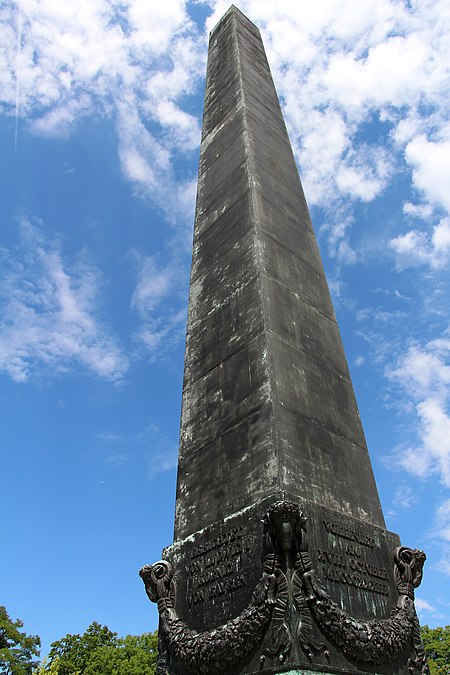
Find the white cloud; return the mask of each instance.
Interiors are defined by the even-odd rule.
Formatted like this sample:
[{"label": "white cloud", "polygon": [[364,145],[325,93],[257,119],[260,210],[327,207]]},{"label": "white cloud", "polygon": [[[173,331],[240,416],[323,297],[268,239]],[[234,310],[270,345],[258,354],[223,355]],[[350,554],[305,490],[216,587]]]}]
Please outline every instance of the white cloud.
[{"label": "white cloud", "polygon": [[413,181],[415,185],[424,195],[427,201],[450,212],[450,192],[448,188],[450,172],[450,124],[447,123],[441,127],[435,139],[431,139],[424,134],[416,135],[407,145],[405,151],[406,159],[413,169]]},{"label": "white cloud", "polygon": [[35,132],[43,136],[48,136],[53,138],[62,137],[66,137],[69,133],[77,119],[90,111],[90,102],[88,97],[81,94],[77,100],[71,100],[63,107],[51,108],[41,116],[32,122],[32,127]]},{"label": "white cloud", "polygon": [[172,212],[174,221],[185,216],[182,204],[178,209],[177,198],[179,191],[172,169],[170,156],[173,150],[190,151],[199,144],[199,121],[182,108],[182,98],[195,90],[203,70],[206,45],[189,19],[184,0],[170,0],[160,3],[132,0],[122,3],[105,0],[82,0],[73,5],[52,0],[20,0],[4,4],[0,17],[0,29],[4,38],[0,47],[0,109],[9,114],[20,114],[36,134],[58,137],[67,136],[84,115],[107,116],[116,124],[121,164],[127,178],[135,184],[143,196],[149,197]]},{"label": "white cloud", "polygon": [[408,509],[412,507],[416,501],[416,498],[413,491],[410,486],[404,485],[400,485],[396,490],[394,497],[393,503],[398,506],[402,508]]},{"label": "white cloud", "polygon": [[[117,433],[116,431],[106,431],[95,434],[96,446],[102,454],[104,463],[114,470],[121,469],[126,465],[133,466],[138,462],[151,480],[160,473],[176,468],[178,456],[177,447],[154,423],[149,423],[143,428],[130,434]],[[111,452],[115,445],[118,451]],[[149,454],[149,446],[152,450]]]},{"label": "white cloud", "polygon": [[[195,195],[192,191],[193,179],[176,180],[173,169],[170,147],[165,143],[163,138],[157,138],[149,132],[140,115],[138,101],[130,96],[129,100],[124,99],[118,104],[117,117],[117,126],[119,137],[119,157],[125,177],[134,185],[136,193],[145,198],[150,198],[166,212],[167,219],[170,223],[179,225],[187,221],[191,224],[195,200]],[[191,128],[178,144],[180,148],[185,147],[186,143],[190,148],[192,144],[188,137],[194,133]],[[176,126],[175,121],[173,126],[167,125],[173,130]],[[172,108],[174,115],[178,115],[175,108]],[[175,144],[173,133],[170,141]]]},{"label": "white cloud", "polygon": [[446,218],[441,220],[441,221],[434,229],[432,237],[432,242],[433,246],[436,251],[441,252],[450,253],[450,218]]},{"label": "white cloud", "polygon": [[450,498],[441,504],[438,509],[436,513],[437,526],[437,530],[442,538],[449,542],[450,542]]},{"label": "white cloud", "polygon": [[429,462],[431,471],[439,473],[442,481],[447,487],[450,487],[450,417],[443,403],[434,399],[428,399],[421,402],[417,405],[417,411],[419,419],[421,425],[420,436],[422,440],[422,447]]},{"label": "white cloud", "polygon": [[441,559],[440,559],[436,567],[441,572],[450,576],[450,562],[448,558],[449,557],[445,557]]},{"label": "white cloud", "polygon": [[435,610],[433,606],[427,601],[421,598],[416,598],[415,603],[416,608],[418,612],[434,612]]},{"label": "white cloud", "polygon": [[427,623],[430,619],[430,615],[436,620],[441,620],[446,618],[445,614],[440,611],[432,604],[426,600],[420,597],[415,597],[415,606],[419,616],[421,623]]},{"label": "white cloud", "polygon": [[150,479],[161,473],[171,470],[177,467],[178,459],[178,451],[177,447],[167,447],[148,458],[148,468],[147,472]]},{"label": "white cloud", "polygon": [[[183,335],[185,330],[186,312],[184,308],[179,310],[173,300],[166,306],[164,302],[170,294],[179,289],[181,280],[180,275],[181,266],[176,259],[172,259],[165,265],[159,265],[153,257],[145,257],[135,252],[133,256],[137,269],[137,284],[131,300],[131,309],[137,313],[140,319],[140,325],[134,335],[135,342],[151,361],[162,357]],[[185,298],[182,303],[184,306]]]},{"label": "white cloud", "polygon": [[434,226],[430,234],[416,230],[412,230],[391,240],[390,245],[396,255],[397,265],[399,270],[409,267],[421,265],[428,265],[433,269],[446,268],[450,260],[450,218],[444,217],[438,224]]},{"label": "white cloud", "polygon": [[167,0],[163,3],[148,2],[147,0],[136,0],[123,6],[128,9],[129,23],[132,29],[132,39],[135,44],[140,46],[145,51],[151,51],[162,54],[170,45],[172,34],[186,22],[185,2],[178,0]]},{"label": "white cloud", "polygon": [[105,457],[105,463],[114,468],[120,468],[130,460],[129,456],[123,453],[114,453],[116,454],[111,454]]},{"label": "white cloud", "polygon": [[413,475],[424,478],[433,475],[438,475],[443,485],[450,488],[450,411],[449,407],[450,393],[450,340],[446,337],[430,341],[422,347],[417,344],[411,345],[406,353],[398,359],[395,367],[385,371],[388,378],[402,389],[414,404],[415,420],[413,427],[416,439],[397,448],[394,456],[396,463]]},{"label": "white cloud", "polygon": [[[334,207],[354,201],[370,202],[383,193],[395,171],[411,171],[411,189],[416,189],[423,203],[415,204],[416,216],[428,206],[449,209],[450,151],[448,28],[448,10],[445,0],[429,0],[411,5],[390,0],[322,0],[308,5],[287,0],[242,0],[240,7],[261,29],[310,203]],[[180,185],[172,170],[173,152],[188,152],[199,144],[199,122],[186,107],[184,96],[197,91],[206,63],[206,36],[201,34],[189,18],[186,0],[171,0],[167,2],[84,0],[73,6],[51,0],[22,0],[5,4],[1,17],[3,41],[0,50],[0,89],[4,110],[24,116],[38,134],[67,135],[82,115],[103,114],[116,121],[121,166],[140,194],[154,200],[177,220],[187,214],[181,202],[189,187]],[[368,144],[361,145],[360,138],[366,122],[384,122],[384,130]],[[210,0],[213,14],[207,21],[210,29],[229,7],[227,0]],[[344,238],[342,262],[352,262],[348,231]],[[424,255],[417,240],[421,264],[436,264],[434,252]],[[423,228],[425,243],[433,239],[433,231]],[[408,204],[417,201],[411,194]],[[430,244],[442,249],[439,241]]]},{"label": "white cloud", "polygon": [[380,42],[369,46],[367,56],[362,55],[356,51],[348,53],[338,53],[329,61],[327,70],[324,72],[323,79],[330,97],[343,106],[359,110],[368,103],[384,105],[387,101],[392,105],[401,105],[408,96],[417,96],[417,91],[426,76],[427,47],[417,35],[411,34],[407,36],[394,35],[396,36],[383,35]]},{"label": "white cloud", "polygon": [[2,286],[2,325],[0,331],[0,369],[6,372],[17,382],[23,382],[46,371],[62,372],[82,367],[98,376],[119,382],[128,368],[128,361],[111,332],[99,319],[99,274],[96,268],[81,257],[74,263],[70,264],[66,261],[56,245],[46,240],[29,221],[22,220],[22,243],[20,251],[3,251],[4,258]]},{"label": "white cloud", "polygon": [[124,437],[114,432],[101,432],[96,434],[96,439],[103,443],[112,444],[120,444],[124,442]]},{"label": "white cloud", "polygon": [[438,393],[442,397],[446,395],[446,389],[450,382],[450,367],[445,361],[445,352],[448,348],[449,340],[442,338],[437,341],[432,341],[423,347],[413,344],[404,355],[399,358],[395,368],[389,372],[389,377],[400,382],[410,395],[417,398],[424,396],[430,397]]},{"label": "white cloud", "polygon": [[[431,240],[436,219],[430,221],[434,207],[449,209],[450,162],[448,109],[450,64],[448,58],[449,12],[446,0],[429,0],[422,3],[401,3],[394,0],[324,0],[306,5],[283,0],[262,3],[255,0],[243,0],[240,6],[261,28],[276,84],[283,101],[287,124],[300,167],[309,203],[330,207],[330,212],[350,201],[372,201],[384,192],[392,177],[402,173],[410,182],[408,203],[416,202],[416,215],[427,219],[423,229],[425,241]],[[361,146],[366,123],[381,123],[370,145]],[[210,28],[227,8],[226,0],[213,2],[215,11],[209,22]],[[442,259],[432,252],[420,258],[422,264],[433,265]]]},{"label": "white cloud", "polygon": [[326,233],[330,257],[335,258],[338,263],[351,264],[355,262],[357,258],[356,253],[352,248],[349,242],[347,235],[348,231],[351,227],[352,223],[352,218],[346,214],[340,217],[336,214],[334,222],[322,224],[321,231]]},{"label": "white cloud", "polygon": [[446,499],[438,507],[435,514],[434,528],[432,532],[434,538],[442,543],[442,557],[440,558],[435,566],[438,571],[446,575],[450,575],[450,564],[449,560],[450,556],[450,499]]},{"label": "white cloud", "polygon": [[[302,177],[309,200],[313,204],[329,200],[334,193],[335,187],[335,176],[346,152],[350,146],[350,139],[351,129],[349,129],[340,112],[328,108],[320,111],[312,109],[306,113],[300,107],[297,99],[292,100],[288,99],[286,103],[286,112],[288,117],[296,123],[293,138],[294,149],[300,163]],[[293,82],[290,86],[299,86],[299,82]]]},{"label": "white cloud", "polygon": [[138,282],[131,301],[131,307],[137,311],[141,317],[147,317],[151,312],[160,302],[172,290],[176,280],[176,269],[174,265],[169,265],[162,267],[158,266],[154,258],[150,257],[143,257],[138,254],[134,254],[138,264]]},{"label": "white cloud", "polygon": [[405,214],[424,220],[426,220],[432,216],[433,212],[432,207],[428,204],[414,204],[410,202],[405,202],[403,205],[403,210]]},{"label": "white cloud", "polygon": [[150,363],[154,362],[157,358],[160,359],[177,343],[183,338],[185,332],[186,312],[182,310],[178,312],[172,310],[164,311],[160,309],[158,313],[147,317],[142,323],[140,327],[135,333],[134,338],[140,349],[144,348],[144,352]]},{"label": "white cloud", "polygon": [[344,164],[338,171],[336,179],[337,186],[344,195],[346,192],[354,198],[366,202],[372,201],[384,188],[392,172],[388,157],[385,151],[380,148],[372,148],[362,143],[357,150],[353,149],[347,153]]}]

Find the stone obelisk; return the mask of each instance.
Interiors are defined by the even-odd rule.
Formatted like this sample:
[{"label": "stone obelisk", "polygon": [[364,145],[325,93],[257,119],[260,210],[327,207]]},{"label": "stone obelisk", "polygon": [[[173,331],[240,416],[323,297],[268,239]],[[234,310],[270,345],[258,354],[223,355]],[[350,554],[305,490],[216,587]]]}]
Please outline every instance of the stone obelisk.
[{"label": "stone obelisk", "polygon": [[232,6],[212,32],[210,39],[197,197],[185,363],[174,542],[164,553],[163,560],[140,571],[151,599],[158,602],[160,617],[160,673],[183,675],[190,673],[392,673],[427,672],[414,607],[414,588],[420,583],[424,553],[401,547],[397,536],[386,530],[349,372],[313,228],[259,31],[239,10]]}]

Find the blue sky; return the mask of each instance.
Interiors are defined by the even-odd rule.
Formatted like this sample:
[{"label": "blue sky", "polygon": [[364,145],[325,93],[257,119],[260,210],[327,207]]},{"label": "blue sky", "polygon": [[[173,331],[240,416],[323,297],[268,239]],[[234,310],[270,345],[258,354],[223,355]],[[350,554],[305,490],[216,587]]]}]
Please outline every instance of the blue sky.
[{"label": "blue sky", "polygon": [[[142,564],[157,560],[172,536],[188,281],[208,32],[228,7],[228,3],[139,0],[105,1],[18,0],[1,8],[0,85],[0,277],[1,281],[0,376],[3,526],[0,565],[0,602],[32,632],[41,635],[45,654],[51,641],[84,630],[94,619],[123,634],[154,630],[158,620],[136,573]],[[260,27],[304,184],[335,305],[388,527],[408,546],[425,548],[428,559],[417,602],[423,624],[450,624],[450,308],[449,304],[450,220],[449,6],[444,1],[318,0],[314,3],[244,0],[238,6]]]}]

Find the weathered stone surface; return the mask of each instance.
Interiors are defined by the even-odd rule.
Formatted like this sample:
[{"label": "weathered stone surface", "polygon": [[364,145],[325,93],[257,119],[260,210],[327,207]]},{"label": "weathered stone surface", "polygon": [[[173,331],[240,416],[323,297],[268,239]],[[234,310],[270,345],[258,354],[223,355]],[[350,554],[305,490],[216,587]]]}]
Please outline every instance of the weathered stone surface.
[{"label": "weathered stone surface", "polygon": [[185,361],[174,543],[165,550],[163,560],[140,571],[150,599],[158,603],[161,620],[159,674],[182,675],[209,673],[276,675],[322,673],[400,675],[427,673],[414,606],[414,589],[421,582],[424,552],[399,547],[398,537],[386,530],[345,355],[308,209],[259,32],[234,6],[211,33],[200,159]]},{"label": "weathered stone surface", "polygon": [[[357,517],[373,525],[384,526],[383,519],[343,348],[307,206],[258,30],[236,10],[230,10],[211,35],[200,163],[185,365],[175,538],[183,538],[211,524],[212,513],[223,519],[279,489],[288,488],[297,495]],[[362,480],[350,484],[349,469]],[[234,446],[224,440],[232,434]],[[248,446],[249,428],[254,442]]]}]

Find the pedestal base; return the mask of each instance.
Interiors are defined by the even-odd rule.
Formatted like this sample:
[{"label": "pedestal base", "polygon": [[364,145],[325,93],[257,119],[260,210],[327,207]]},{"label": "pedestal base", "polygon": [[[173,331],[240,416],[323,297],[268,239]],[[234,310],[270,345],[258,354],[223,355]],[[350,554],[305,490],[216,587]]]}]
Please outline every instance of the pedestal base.
[{"label": "pedestal base", "polygon": [[183,540],[176,542],[164,551],[164,560],[141,571],[149,597],[158,603],[161,619],[161,674],[179,675],[225,673],[229,675],[277,675],[281,673],[323,673],[327,675],[406,675],[428,673],[414,604],[414,589],[421,581],[424,552],[400,547],[397,535],[285,493],[277,494]]}]

